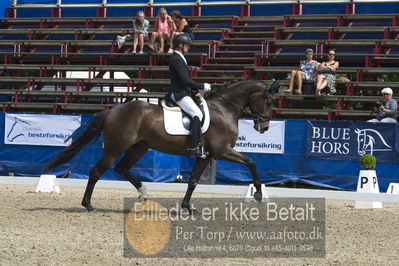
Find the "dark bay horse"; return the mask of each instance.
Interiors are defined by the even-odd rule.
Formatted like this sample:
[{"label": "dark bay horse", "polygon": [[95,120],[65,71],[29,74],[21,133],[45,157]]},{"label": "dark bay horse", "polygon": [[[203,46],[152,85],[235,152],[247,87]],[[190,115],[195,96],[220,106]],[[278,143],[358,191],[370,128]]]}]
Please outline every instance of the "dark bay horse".
[{"label": "dark bay horse", "polygon": [[[147,152],[149,148],[173,155],[184,155],[188,156],[189,136],[174,136],[167,134],[164,128],[164,119],[162,107],[141,101],[133,101],[96,114],[94,118],[86,130],[49,164],[46,170],[49,170],[68,161],[93,139],[103,133],[104,143],[104,153],[95,166],[90,169],[90,175],[83,199],[81,204],[89,211],[95,210],[91,204],[91,197],[95,185],[105,171],[109,169],[115,160],[124,153],[124,156],[115,167],[115,171],[127,179],[138,191],[141,197],[146,197],[146,191],[144,185],[129,172],[130,168]],[[249,117],[253,119],[255,129],[263,134],[268,129],[272,107],[273,95],[278,88],[278,83],[274,83],[262,81],[239,81],[227,85],[207,97],[207,102],[210,113],[210,125],[203,137],[203,144],[209,155],[205,159],[197,158],[192,171],[185,196],[182,202],[182,208],[190,209],[190,198],[204,169],[211,159],[222,160],[244,164],[250,169],[256,190],[253,197],[258,201],[262,200],[261,183],[254,162],[249,158],[234,150],[235,143],[238,135],[238,122],[239,118]]]}]

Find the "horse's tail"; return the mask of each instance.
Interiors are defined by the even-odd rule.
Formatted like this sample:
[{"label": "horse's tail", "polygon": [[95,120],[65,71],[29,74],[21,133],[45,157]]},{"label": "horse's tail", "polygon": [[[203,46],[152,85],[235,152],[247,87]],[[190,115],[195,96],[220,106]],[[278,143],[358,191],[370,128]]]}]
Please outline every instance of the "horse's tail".
[{"label": "horse's tail", "polygon": [[46,172],[68,161],[74,157],[82,148],[92,140],[99,137],[103,129],[104,123],[107,115],[109,111],[108,110],[97,113],[92,121],[85,130],[81,133],[77,139],[76,139],[57,156],[48,164],[44,171]]}]

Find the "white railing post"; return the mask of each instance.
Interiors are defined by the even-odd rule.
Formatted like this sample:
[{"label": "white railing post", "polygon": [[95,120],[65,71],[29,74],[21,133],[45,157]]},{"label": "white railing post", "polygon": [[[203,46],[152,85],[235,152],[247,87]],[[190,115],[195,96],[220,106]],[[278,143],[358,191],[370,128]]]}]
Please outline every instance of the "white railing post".
[{"label": "white railing post", "polygon": [[17,5],[17,0],[12,0],[12,5],[13,7]]}]

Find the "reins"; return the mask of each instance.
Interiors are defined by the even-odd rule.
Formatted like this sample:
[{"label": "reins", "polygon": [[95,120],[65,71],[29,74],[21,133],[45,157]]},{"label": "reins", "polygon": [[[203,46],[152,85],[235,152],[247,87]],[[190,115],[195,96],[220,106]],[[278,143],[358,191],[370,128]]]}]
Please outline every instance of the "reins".
[{"label": "reins", "polygon": [[[262,118],[266,120],[270,120],[270,116],[264,114],[260,114],[260,110],[261,110],[264,104],[261,105],[256,113],[253,113],[249,112],[242,107],[231,101],[222,95],[215,92],[214,93],[214,94],[220,97],[224,100],[232,105],[241,111],[241,113],[250,117],[255,121],[258,121],[262,119]],[[260,100],[261,99],[269,98],[273,98],[273,96],[269,93],[266,90],[263,95],[262,95],[252,102],[249,103],[249,106],[250,105]]]}]

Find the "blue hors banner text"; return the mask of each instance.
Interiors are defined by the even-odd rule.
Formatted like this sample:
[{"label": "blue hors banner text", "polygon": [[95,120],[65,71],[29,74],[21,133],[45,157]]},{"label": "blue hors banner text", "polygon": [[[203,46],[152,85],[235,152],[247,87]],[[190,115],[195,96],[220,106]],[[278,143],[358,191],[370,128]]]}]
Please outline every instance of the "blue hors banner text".
[{"label": "blue hors banner text", "polygon": [[371,154],[377,157],[377,161],[384,162],[396,162],[396,156],[395,148],[396,140],[396,124],[388,123],[364,123],[342,122],[336,122],[332,123],[327,121],[308,121],[307,144],[306,154],[308,158],[317,159],[340,160],[359,160],[360,156],[367,154]]}]

